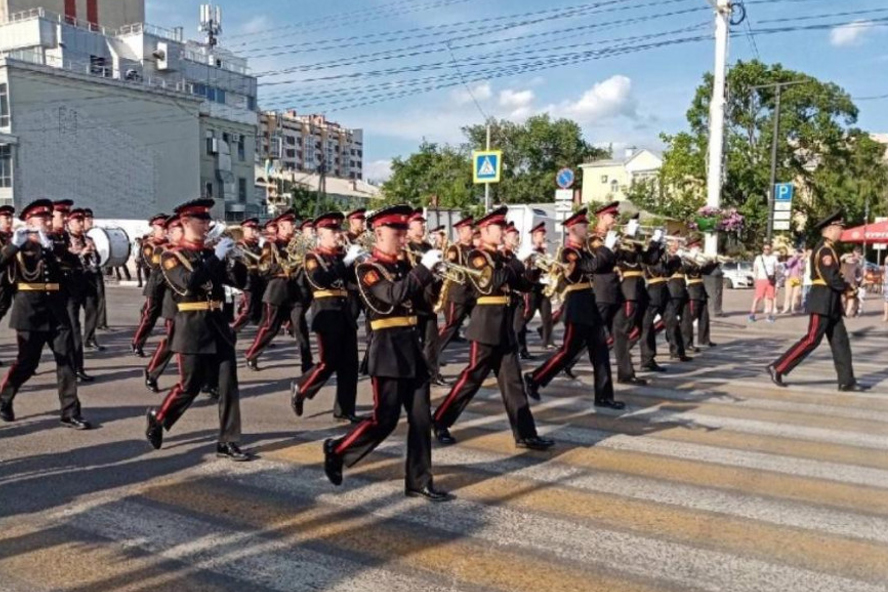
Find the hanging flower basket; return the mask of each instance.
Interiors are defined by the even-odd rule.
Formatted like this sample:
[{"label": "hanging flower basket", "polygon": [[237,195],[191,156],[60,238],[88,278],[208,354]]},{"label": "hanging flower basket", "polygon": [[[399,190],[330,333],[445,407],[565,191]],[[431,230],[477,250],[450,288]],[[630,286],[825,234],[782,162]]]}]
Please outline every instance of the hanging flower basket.
[{"label": "hanging flower basket", "polygon": [[698,230],[704,232],[712,232],[716,230],[719,223],[719,219],[710,217],[697,216],[696,219],[696,225]]},{"label": "hanging flower basket", "polygon": [[701,232],[711,232],[718,231],[735,234],[739,234],[742,230],[744,225],[744,217],[733,208],[724,210],[708,207],[704,207],[697,211],[695,222],[691,225]]}]

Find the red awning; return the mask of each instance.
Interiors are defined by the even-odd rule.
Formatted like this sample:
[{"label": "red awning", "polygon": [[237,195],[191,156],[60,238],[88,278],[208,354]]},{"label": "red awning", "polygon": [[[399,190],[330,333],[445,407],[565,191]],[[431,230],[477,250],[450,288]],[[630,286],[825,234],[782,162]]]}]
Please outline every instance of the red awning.
[{"label": "red awning", "polygon": [[888,221],[884,221],[851,228],[844,230],[839,241],[850,243],[862,243],[865,241],[868,243],[888,243]]}]

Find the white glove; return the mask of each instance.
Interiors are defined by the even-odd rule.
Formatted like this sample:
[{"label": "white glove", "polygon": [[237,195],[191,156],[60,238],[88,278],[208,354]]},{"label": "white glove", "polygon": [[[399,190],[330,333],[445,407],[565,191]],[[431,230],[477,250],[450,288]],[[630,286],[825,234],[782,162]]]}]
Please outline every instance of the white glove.
[{"label": "white glove", "polygon": [[656,229],[653,234],[651,238],[651,242],[658,243],[662,242],[662,241],[664,237],[664,233],[662,229]]},{"label": "white glove", "polygon": [[233,249],[235,245],[235,241],[232,239],[227,237],[220,240],[215,247],[215,251],[214,251],[216,258],[220,260],[224,260],[227,256]]},{"label": "white glove", "polygon": [[27,228],[20,228],[15,230],[11,242],[17,247],[22,247],[26,243],[28,239],[29,231]]},{"label": "white glove", "polygon": [[517,256],[518,260],[523,262],[534,253],[534,247],[530,244],[522,244],[518,251]]},{"label": "white glove", "polygon": [[438,249],[431,249],[423,255],[420,263],[430,271],[434,271],[435,267],[443,261],[443,252]]},{"label": "white glove", "polygon": [[54,243],[42,229],[38,233],[40,242],[43,248],[49,250],[53,249]]},{"label": "white glove", "polygon": [[639,228],[639,222],[637,219],[633,218],[626,224],[625,235],[631,237],[635,237]]},{"label": "white glove", "polygon": [[616,243],[618,238],[618,234],[614,231],[608,231],[605,239],[604,244],[608,249],[612,249]]},{"label": "white glove", "polygon": [[548,276],[544,276],[540,278],[539,283],[542,285],[548,286],[552,283],[550,278]]},{"label": "white glove", "polygon": [[351,245],[348,249],[345,256],[343,261],[346,266],[350,265],[356,261],[356,260],[367,252],[359,245]]}]

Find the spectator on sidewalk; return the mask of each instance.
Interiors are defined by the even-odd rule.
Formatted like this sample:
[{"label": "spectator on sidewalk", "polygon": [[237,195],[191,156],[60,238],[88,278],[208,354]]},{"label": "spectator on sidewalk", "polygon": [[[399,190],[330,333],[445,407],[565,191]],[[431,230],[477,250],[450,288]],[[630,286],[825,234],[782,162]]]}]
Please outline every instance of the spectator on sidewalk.
[{"label": "spectator on sidewalk", "polygon": [[755,293],[748,319],[751,323],[756,321],[756,314],[759,303],[764,302],[764,313],[768,322],[774,322],[774,315],[776,311],[776,290],[778,259],[773,253],[771,244],[763,244],[762,252],[754,259],[753,272],[755,287]]},{"label": "spectator on sidewalk", "polygon": [[801,305],[803,312],[807,313],[808,309],[807,303],[808,301],[808,297],[812,284],[811,270],[810,268],[812,251],[810,248],[806,248],[804,252],[802,278],[802,301]]},{"label": "spectator on sidewalk", "polygon": [[784,262],[785,294],[783,308],[780,314],[795,314],[799,308],[802,289],[802,274],[805,266],[804,251],[798,249]]},{"label": "spectator on sidewalk", "polygon": [[846,254],[841,257],[841,263],[840,272],[843,278],[848,285],[848,288],[844,296],[845,306],[845,316],[852,317],[857,315],[859,305],[858,296],[858,289],[861,285],[863,277],[861,249],[856,246],[852,253]]},{"label": "spectator on sidewalk", "polygon": [[883,306],[883,322],[888,322],[888,259],[886,259],[882,269],[882,284]]}]

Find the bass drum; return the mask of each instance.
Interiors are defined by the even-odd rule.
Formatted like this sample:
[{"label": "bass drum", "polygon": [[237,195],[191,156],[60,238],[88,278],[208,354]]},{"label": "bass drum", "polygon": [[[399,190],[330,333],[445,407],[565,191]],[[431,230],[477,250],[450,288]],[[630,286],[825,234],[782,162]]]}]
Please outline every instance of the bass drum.
[{"label": "bass drum", "polygon": [[130,239],[127,234],[122,228],[116,227],[94,227],[88,231],[87,235],[95,242],[96,248],[99,258],[99,265],[102,267],[114,267],[125,266],[130,257],[131,249]]}]

